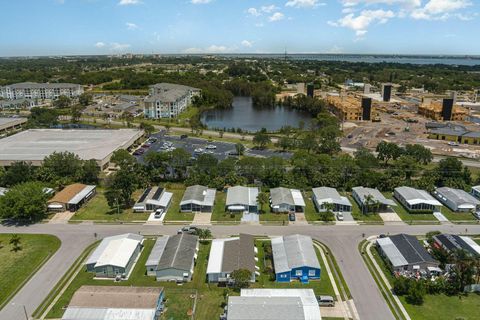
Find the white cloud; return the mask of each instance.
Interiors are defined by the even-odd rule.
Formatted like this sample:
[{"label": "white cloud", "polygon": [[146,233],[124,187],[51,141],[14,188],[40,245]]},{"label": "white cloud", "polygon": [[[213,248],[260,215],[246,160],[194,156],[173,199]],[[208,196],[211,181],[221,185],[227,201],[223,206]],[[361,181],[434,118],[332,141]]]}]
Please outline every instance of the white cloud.
[{"label": "white cloud", "polygon": [[194,4],[207,4],[211,2],[213,0],[191,0],[191,3]]},{"label": "white cloud", "polygon": [[132,46],[129,44],[123,44],[115,42],[114,42],[110,44],[110,49],[113,51],[124,51]]},{"label": "white cloud", "polygon": [[452,16],[464,20],[466,16],[459,13],[451,15],[455,12],[459,10],[464,9],[472,5],[472,2],[468,0],[431,0],[426,3],[424,7],[418,8],[412,11],[411,17],[415,19],[434,20],[443,20],[448,18]]},{"label": "white cloud", "polygon": [[241,42],[242,46],[250,48],[253,46],[253,42],[246,40],[244,40]]},{"label": "white cloud", "polygon": [[136,23],[127,22],[126,25],[128,30],[135,30],[139,28],[138,25],[134,24]]},{"label": "white cloud", "polygon": [[257,17],[261,15],[261,14],[257,9],[252,7],[252,8],[247,9],[247,12],[249,15]]},{"label": "white cloud", "polygon": [[327,22],[333,26],[344,27],[349,28],[355,31],[357,37],[363,37],[367,33],[367,29],[371,24],[376,22],[381,23],[385,23],[391,18],[395,17],[395,13],[390,10],[387,11],[378,9],[380,10],[364,10],[357,16],[353,13],[348,14],[334,22]]},{"label": "white cloud", "polygon": [[139,4],[142,2],[139,0],[120,0],[118,4],[123,6],[128,5],[134,5]]},{"label": "white cloud", "polygon": [[327,5],[324,3],[319,3],[319,0],[288,0],[290,1],[286,2],[285,6],[290,7],[300,8],[304,8],[315,7],[321,5]]},{"label": "white cloud", "polygon": [[273,5],[269,5],[263,6],[261,7],[260,10],[266,13],[271,13],[277,9],[279,8],[277,7],[276,6],[272,4]]},{"label": "white cloud", "polygon": [[276,12],[268,18],[270,22],[273,22],[283,20],[285,17],[286,16],[282,13],[280,12]]},{"label": "white cloud", "polygon": [[94,45],[96,46],[94,47],[101,48],[105,47],[106,44],[103,42],[98,42]]}]

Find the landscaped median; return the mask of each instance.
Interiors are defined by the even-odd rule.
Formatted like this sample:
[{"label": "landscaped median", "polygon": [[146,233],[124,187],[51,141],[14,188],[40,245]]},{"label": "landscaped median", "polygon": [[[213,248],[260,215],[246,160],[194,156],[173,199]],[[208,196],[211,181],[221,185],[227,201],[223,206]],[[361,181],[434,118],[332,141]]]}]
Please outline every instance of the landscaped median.
[{"label": "landscaped median", "polygon": [[[211,241],[201,241],[193,275],[192,281],[181,285],[171,282],[157,282],[154,277],[146,275],[145,263],[152,250],[156,237],[145,236],[144,247],[128,280],[120,281],[94,279],[94,274],[86,271],[84,264],[86,259],[96,246],[97,242],[88,248],[55,287],[39,309],[35,313],[36,318],[43,315],[48,319],[56,319],[61,318],[75,291],[84,285],[129,286],[152,287],[161,287],[165,288],[166,308],[161,319],[189,320],[193,318],[201,320],[218,319],[229,296],[238,295],[239,291],[206,283],[206,272]],[[322,319],[343,319],[351,317],[350,303],[343,302],[351,299],[348,289],[332,256],[328,249],[322,244],[315,242],[315,248],[322,271],[321,280],[312,280],[307,285],[299,282],[285,283],[278,283],[271,278],[266,268],[272,266],[272,261],[264,258],[264,244],[270,245],[270,239],[258,237],[255,241],[258,251],[258,266],[261,273],[256,282],[251,284],[252,288],[312,288],[316,295],[331,295],[337,299],[337,308],[342,309],[339,316],[333,312],[333,318],[327,314]]]},{"label": "landscaped median", "polygon": [[9,234],[0,234],[0,275],[0,309],[2,309],[5,305],[52,255],[57,251],[60,246],[61,242],[57,237],[50,235],[44,235],[22,234],[15,235]]}]

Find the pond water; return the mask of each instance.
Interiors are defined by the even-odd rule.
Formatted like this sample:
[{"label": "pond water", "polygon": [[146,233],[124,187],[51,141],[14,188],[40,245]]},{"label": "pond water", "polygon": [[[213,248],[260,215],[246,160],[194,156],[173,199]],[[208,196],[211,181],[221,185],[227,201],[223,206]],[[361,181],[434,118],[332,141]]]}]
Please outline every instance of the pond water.
[{"label": "pond water", "polygon": [[257,107],[253,106],[251,97],[235,97],[231,108],[225,109],[214,109],[205,111],[201,116],[201,122],[206,125],[209,129],[223,129],[240,128],[244,131],[253,132],[259,131],[261,128],[265,128],[269,131],[276,131],[285,126],[298,127],[302,120],[306,126],[309,124],[311,117],[308,113],[284,107]]}]

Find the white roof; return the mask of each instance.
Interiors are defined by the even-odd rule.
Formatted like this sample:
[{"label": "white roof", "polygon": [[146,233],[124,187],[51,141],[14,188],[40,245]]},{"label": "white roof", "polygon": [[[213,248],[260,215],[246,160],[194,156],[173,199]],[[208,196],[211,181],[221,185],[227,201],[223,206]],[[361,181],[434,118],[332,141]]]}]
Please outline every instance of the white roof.
[{"label": "white roof", "polygon": [[222,271],[222,267],[224,250],[224,246],[225,242],[230,241],[239,240],[239,237],[231,237],[233,238],[220,239],[216,239],[212,240],[212,242],[209,256],[208,261],[207,269],[206,273],[209,274],[215,273],[219,273]]},{"label": "white roof", "polygon": [[319,187],[317,188],[313,188],[312,191],[315,196],[316,200],[319,205],[321,205],[324,203],[329,203],[342,205],[351,207],[352,205],[346,196],[341,196],[335,188],[325,187]]},{"label": "white roof", "polygon": [[202,206],[213,206],[216,194],[216,190],[214,189],[198,185],[188,186],[184,194],[180,203],[181,206],[186,204],[190,204],[190,203]]},{"label": "white roof", "polygon": [[292,196],[294,200],[294,202],[296,206],[300,206],[305,207],[305,202],[302,195],[300,190],[294,189],[290,189]]},{"label": "white roof", "polygon": [[377,189],[372,188],[368,188],[360,186],[361,187],[356,187],[352,188],[352,191],[358,195],[358,197],[362,203],[363,204],[365,204],[366,198],[367,196],[371,196],[373,201],[377,201],[381,203],[382,204],[392,206],[397,206],[397,205],[393,200],[389,199],[388,199]]},{"label": "white roof", "polygon": [[92,254],[91,254],[86,263],[87,265],[92,264],[96,265],[100,260],[106,251],[108,250],[115,249],[112,247],[110,247],[110,243],[117,240],[129,239],[134,241],[139,244],[142,240],[144,238],[140,235],[129,233],[126,234],[123,234],[104,238]]},{"label": "white roof", "polygon": [[156,309],[130,309],[108,308],[90,308],[68,307],[63,316],[61,320],[150,320],[154,319]]},{"label": "white roof", "polygon": [[480,185],[476,186],[474,186],[471,188],[477,191],[480,192]]},{"label": "white roof", "polygon": [[139,241],[134,240],[126,238],[111,241],[105,249],[95,265],[95,267],[98,267],[110,265],[120,267],[125,267],[127,266],[137,247],[139,245]]},{"label": "white roof", "polygon": [[167,207],[173,195],[173,193],[164,191],[162,195],[159,200],[156,200],[150,199],[145,202],[148,204],[150,204],[163,207]]},{"label": "white roof", "polygon": [[257,206],[257,199],[259,191],[257,187],[251,187],[235,186],[234,187],[230,187],[227,191],[226,206],[242,204],[241,205]]},{"label": "white roof", "polygon": [[381,238],[377,239],[377,243],[382,249],[382,250],[385,254],[394,267],[405,266],[403,265],[408,265],[408,262],[389,237],[385,237],[387,238]]},{"label": "white roof", "polygon": [[158,237],[145,265],[146,266],[157,266],[159,263],[164,251],[168,241],[169,237],[170,236],[165,236],[161,237]]},{"label": "white roof", "polygon": [[308,236],[295,234],[297,235],[292,235],[272,238],[271,242],[275,271],[277,273],[287,272],[292,270],[292,269],[306,266],[320,269],[320,265],[317,258],[313,245],[312,239]]},{"label": "white roof", "polygon": [[434,195],[441,201],[447,201],[447,199],[455,204],[458,208],[469,209],[474,209],[478,206],[480,206],[480,201],[470,194],[461,189],[457,189],[446,187],[437,188],[434,192]]},{"label": "white roof", "polygon": [[77,204],[91,193],[96,187],[97,186],[91,185],[86,185],[85,188],[78,193],[72,198],[69,200],[68,204]]},{"label": "white roof", "polygon": [[423,203],[435,206],[441,206],[441,203],[431,196],[427,191],[413,188],[404,186],[395,188],[395,190],[399,195],[405,199],[405,201],[411,205],[415,205]]},{"label": "white roof", "polygon": [[460,236],[461,239],[465,241],[468,245],[480,255],[480,245],[475,242],[472,238],[464,236]]}]

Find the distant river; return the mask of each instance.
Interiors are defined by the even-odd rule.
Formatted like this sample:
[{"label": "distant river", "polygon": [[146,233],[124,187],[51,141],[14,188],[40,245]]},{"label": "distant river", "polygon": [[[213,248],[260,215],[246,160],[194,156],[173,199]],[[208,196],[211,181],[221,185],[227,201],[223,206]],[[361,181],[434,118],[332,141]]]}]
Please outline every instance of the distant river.
[{"label": "distant river", "polygon": [[276,107],[270,108],[254,107],[252,101],[251,97],[235,97],[231,108],[225,109],[216,109],[208,110],[201,115],[201,121],[211,129],[223,129],[240,128],[244,131],[255,132],[265,127],[269,131],[276,131],[285,126],[298,127],[301,120],[307,125],[309,124],[311,117],[308,113],[284,107]]}]

